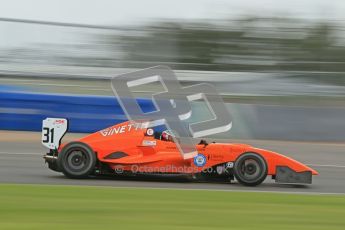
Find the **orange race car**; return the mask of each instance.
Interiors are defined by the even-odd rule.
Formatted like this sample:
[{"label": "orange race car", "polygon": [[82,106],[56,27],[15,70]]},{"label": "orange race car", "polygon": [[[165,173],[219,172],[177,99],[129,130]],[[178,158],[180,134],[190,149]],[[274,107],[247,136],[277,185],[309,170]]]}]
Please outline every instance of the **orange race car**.
[{"label": "orange race car", "polygon": [[128,121],[94,133],[72,142],[60,145],[61,139],[67,131],[68,123],[67,119],[53,118],[48,118],[43,121],[42,138],[42,144],[51,150],[44,157],[50,169],[62,173],[70,178],[83,178],[93,175],[117,175],[121,174],[128,175],[149,174],[172,175],[170,174],[187,175],[195,179],[222,179],[230,182],[235,179],[243,185],[252,186],[261,184],[269,174],[278,183],[311,184],[313,175],[318,174],[315,170],[295,160],[272,151],[256,148],[249,145],[233,143],[208,143],[202,139],[195,147],[198,153],[194,158],[184,159],[173,140],[173,133],[169,131],[157,132],[150,128],[146,128],[139,122]]}]

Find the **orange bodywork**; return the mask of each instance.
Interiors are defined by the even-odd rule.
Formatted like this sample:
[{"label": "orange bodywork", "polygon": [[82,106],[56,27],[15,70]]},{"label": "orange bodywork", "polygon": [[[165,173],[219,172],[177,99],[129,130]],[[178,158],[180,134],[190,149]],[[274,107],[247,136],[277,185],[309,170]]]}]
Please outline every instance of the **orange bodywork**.
[{"label": "orange bodywork", "polygon": [[[174,142],[167,141],[156,139],[152,136],[146,135],[146,128],[139,128],[129,121],[111,127],[89,135],[78,140],[90,146],[97,155],[99,161],[106,164],[113,169],[120,167],[124,170],[131,171],[135,165],[137,171],[154,170],[150,172],[175,173],[196,173],[211,167],[230,162],[235,162],[238,157],[243,153],[252,152],[259,154],[266,160],[268,168],[268,175],[276,175],[276,166],[287,166],[296,172],[302,172],[309,171],[314,175],[318,174],[315,170],[297,161],[283,155],[270,151],[253,147],[245,144],[231,143],[218,143],[200,144],[196,145],[197,152],[204,155],[206,159],[205,165],[199,167],[194,163],[194,159],[184,159],[178,149]],[[124,157],[113,159],[109,158],[109,155],[116,152],[125,153]],[[65,145],[60,145],[59,152],[63,147]]]}]

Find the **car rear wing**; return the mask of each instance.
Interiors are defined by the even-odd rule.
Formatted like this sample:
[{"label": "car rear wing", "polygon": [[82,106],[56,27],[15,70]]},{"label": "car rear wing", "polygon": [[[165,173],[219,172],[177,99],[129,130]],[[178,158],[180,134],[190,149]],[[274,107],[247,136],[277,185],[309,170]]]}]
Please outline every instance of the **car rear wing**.
[{"label": "car rear wing", "polygon": [[43,145],[44,146],[52,150],[54,150],[58,149],[61,143],[61,141],[68,129],[68,120],[63,118],[46,118],[46,119],[42,121],[42,136],[41,140]]}]

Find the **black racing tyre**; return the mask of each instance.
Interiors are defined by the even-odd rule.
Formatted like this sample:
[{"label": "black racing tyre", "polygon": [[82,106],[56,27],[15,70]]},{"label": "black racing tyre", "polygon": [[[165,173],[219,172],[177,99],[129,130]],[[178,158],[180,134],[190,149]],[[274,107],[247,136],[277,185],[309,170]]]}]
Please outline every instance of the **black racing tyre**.
[{"label": "black racing tyre", "polygon": [[265,159],[258,154],[256,153],[245,153],[241,155],[240,155],[235,162],[234,167],[234,175],[238,182],[244,185],[249,186],[255,186],[260,184],[264,181],[267,176],[268,167],[266,162]]},{"label": "black racing tyre", "polygon": [[76,179],[87,178],[94,171],[97,159],[96,155],[92,149],[86,144],[81,142],[72,142],[67,144],[58,155],[57,163],[59,168],[63,173],[67,177]]}]

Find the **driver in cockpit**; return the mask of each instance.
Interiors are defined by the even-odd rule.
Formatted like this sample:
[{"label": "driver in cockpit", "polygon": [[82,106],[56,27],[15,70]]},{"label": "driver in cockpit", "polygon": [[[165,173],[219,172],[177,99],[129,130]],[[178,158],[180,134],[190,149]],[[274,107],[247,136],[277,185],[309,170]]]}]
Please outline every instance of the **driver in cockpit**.
[{"label": "driver in cockpit", "polygon": [[174,137],[172,132],[170,130],[166,130],[162,132],[155,132],[154,135],[155,139],[163,140],[164,141],[174,142],[173,136]]}]

